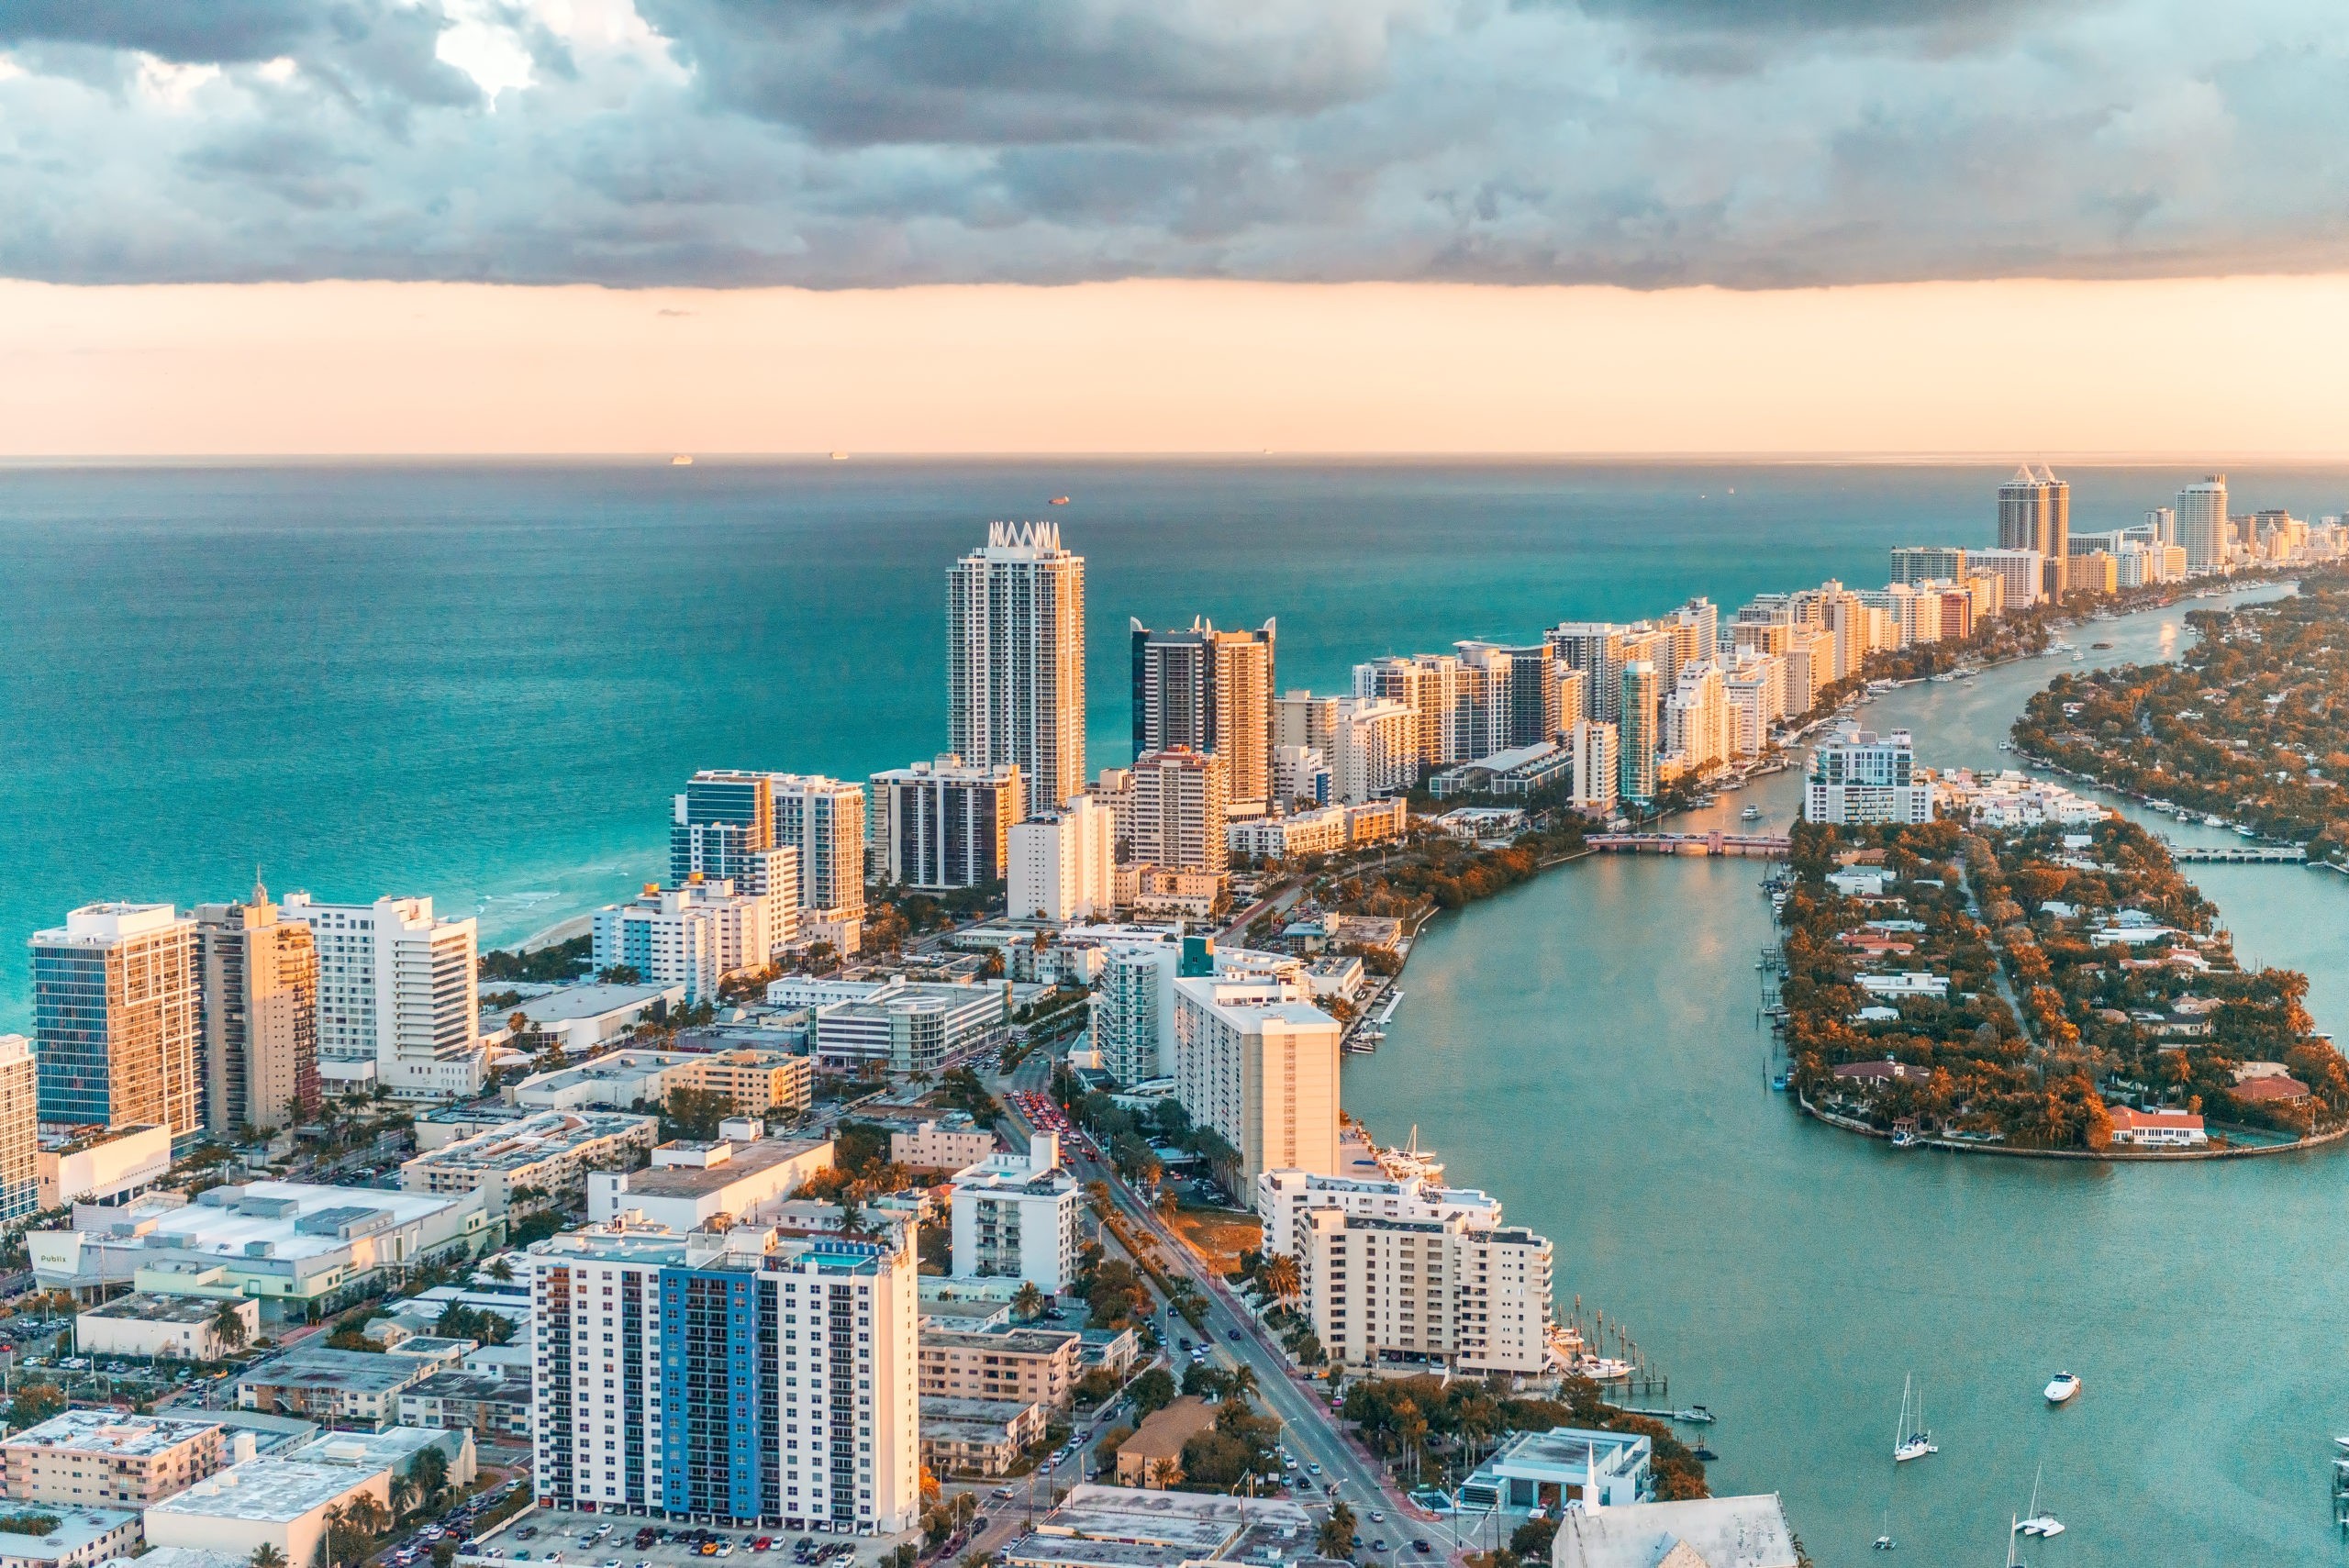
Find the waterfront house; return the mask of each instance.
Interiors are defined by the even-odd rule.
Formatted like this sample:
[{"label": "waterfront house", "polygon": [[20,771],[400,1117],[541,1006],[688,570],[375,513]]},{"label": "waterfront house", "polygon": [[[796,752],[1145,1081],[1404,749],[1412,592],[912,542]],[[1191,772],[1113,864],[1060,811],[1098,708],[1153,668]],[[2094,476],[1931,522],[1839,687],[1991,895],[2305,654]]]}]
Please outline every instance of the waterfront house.
[{"label": "waterfront house", "polygon": [[1898,1062],[1888,1057],[1882,1060],[1871,1060],[1843,1064],[1833,1068],[1833,1076],[1841,1083],[1853,1085],[1872,1087],[1891,1082],[1924,1082],[1931,1078],[1930,1069]]},{"label": "waterfront house", "polygon": [[2161,1110],[2139,1111],[2121,1106],[2109,1108],[2114,1145],[2155,1148],[2188,1148],[2207,1145],[2208,1138],[2203,1117],[2179,1111]]},{"label": "waterfront house", "polygon": [[[2266,1105],[2300,1105],[2311,1098],[2309,1085],[2281,1073],[2247,1073],[2240,1067],[2237,1071],[2237,1081],[2232,1092],[2238,1101]],[[2244,1068],[2279,1067],[2280,1063],[2244,1063]]]},{"label": "waterfront house", "polygon": [[1929,973],[1910,971],[1883,974],[1863,974],[1855,977],[1855,984],[1873,995],[1944,997],[1950,983],[1947,977],[1934,975]]}]

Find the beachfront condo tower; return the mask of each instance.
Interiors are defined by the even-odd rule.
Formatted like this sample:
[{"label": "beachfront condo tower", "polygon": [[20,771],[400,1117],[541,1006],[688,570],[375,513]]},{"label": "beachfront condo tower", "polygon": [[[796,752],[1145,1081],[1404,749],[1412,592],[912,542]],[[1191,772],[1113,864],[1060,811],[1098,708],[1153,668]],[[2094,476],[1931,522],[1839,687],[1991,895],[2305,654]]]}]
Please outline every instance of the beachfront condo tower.
[{"label": "beachfront condo tower", "polygon": [[1017,766],[1038,808],[1057,806],[1084,788],[1085,780],[1084,560],[1062,548],[1056,525],[1048,522],[990,523],[987,544],[959,560],[951,570],[949,605],[950,750],[969,766],[986,769]]}]

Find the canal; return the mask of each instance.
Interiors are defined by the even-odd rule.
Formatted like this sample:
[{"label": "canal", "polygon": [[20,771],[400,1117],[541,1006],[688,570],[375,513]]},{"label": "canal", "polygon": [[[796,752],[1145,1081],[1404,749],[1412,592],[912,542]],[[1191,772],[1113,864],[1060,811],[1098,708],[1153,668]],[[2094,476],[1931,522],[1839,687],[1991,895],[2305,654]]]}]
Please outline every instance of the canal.
[{"label": "canal", "polygon": [[[2042,1501],[2070,1527],[2060,1539],[2028,1542],[2032,1564],[2349,1562],[2331,1520],[2328,1484],[2334,1432],[2349,1431],[2349,1151],[2152,1168],[1903,1152],[1805,1120],[1768,1084],[1770,1040],[1759,1019],[1756,956],[1774,940],[1758,862],[1605,855],[1575,864],[1431,925],[1409,962],[1403,1003],[1377,1055],[1349,1062],[1344,1103],[1385,1142],[1418,1131],[1448,1159],[1448,1182],[1486,1188],[1556,1243],[1559,1305],[1605,1309],[1671,1377],[1673,1402],[1712,1405],[1715,1491],[1776,1490],[1821,1568],[1876,1560],[1868,1544],[1887,1527],[1907,1562],[1997,1564],[2043,1464]],[[2308,969],[2318,1025],[2349,1040],[2349,878],[2291,866],[2193,866],[2250,960]],[[1958,683],[1911,685],[1869,705],[1864,723],[1912,729],[1928,765],[1991,767],[2021,703],[2071,662],[2039,659]],[[2182,606],[2071,632],[2092,664],[2165,656],[2184,643]],[[1780,832],[1797,814],[1799,776],[1789,772],[1726,796],[1695,823],[1733,827],[1750,803]],[[1940,1454],[1895,1469],[1890,1454],[1903,1378],[1919,1378]],[[2071,1406],[2050,1411],[2040,1388],[2060,1368],[2086,1380]],[[2221,836],[2148,817],[2178,837]]]}]

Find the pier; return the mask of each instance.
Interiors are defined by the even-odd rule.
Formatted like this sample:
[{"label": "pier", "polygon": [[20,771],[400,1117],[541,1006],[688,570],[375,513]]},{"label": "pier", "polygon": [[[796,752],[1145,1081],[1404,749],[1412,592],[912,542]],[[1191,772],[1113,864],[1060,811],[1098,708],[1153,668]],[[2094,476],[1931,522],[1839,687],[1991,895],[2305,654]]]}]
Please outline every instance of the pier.
[{"label": "pier", "polygon": [[1620,852],[1734,856],[1784,859],[1790,854],[1790,839],[1784,836],[1737,834],[1716,830],[1702,834],[1653,833],[1649,834],[1614,833],[1589,835],[1585,841],[1593,850]]}]

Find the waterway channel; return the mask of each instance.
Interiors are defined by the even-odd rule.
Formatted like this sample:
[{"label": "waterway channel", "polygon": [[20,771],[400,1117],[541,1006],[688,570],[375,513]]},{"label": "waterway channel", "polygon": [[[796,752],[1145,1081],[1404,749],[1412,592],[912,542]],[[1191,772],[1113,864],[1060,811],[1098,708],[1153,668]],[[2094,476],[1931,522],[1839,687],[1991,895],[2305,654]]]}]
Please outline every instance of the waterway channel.
[{"label": "waterway channel", "polygon": [[[1576,863],[1431,925],[1409,960],[1403,1002],[1376,1056],[1350,1061],[1343,1100],[1385,1141],[1419,1132],[1448,1159],[1450,1183],[1486,1188],[1556,1243],[1559,1303],[1606,1308],[1671,1378],[1674,1403],[1709,1402],[1716,1492],[1775,1490],[1821,1568],[1878,1561],[1869,1543],[1887,1527],[1907,1562],[1997,1564],[2043,1464],[2043,1499],[2070,1528],[2024,1553],[2033,1564],[2349,1562],[2328,1498],[2332,1438],[2349,1419],[2349,1150],[2156,1168],[1905,1152],[1807,1120],[1767,1084],[1770,1040],[1758,1018],[1756,956],[1774,940],[1757,862],[1606,855]],[[2221,907],[2245,959],[2309,970],[2318,1026],[2349,1041],[2349,878],[2295,866],[2189,867]],[[1921,761],[1936,766],[2014,764],[1997,746],[2027,695],[2075,662],[2042,658],[1957,683],[1910,685],[1868,705],[1865,723],[1915,731]],[[2071,632],[2094,664],[2165,656],[2183,646],[2187,605]],[[1694,822],[1733,827],[1749,803],[1782,831],[1799,803],[1791,772],[1728,795]],[[1939,1454],[1898,1468],[1890,1453],[1903,1377],[1920,1378]],[[2058,1368],[2086,1379],[2070,1407],[2049,1410],[2039,1390]],[[2225,836],[2143,817],[2182,840]]]}]

